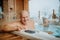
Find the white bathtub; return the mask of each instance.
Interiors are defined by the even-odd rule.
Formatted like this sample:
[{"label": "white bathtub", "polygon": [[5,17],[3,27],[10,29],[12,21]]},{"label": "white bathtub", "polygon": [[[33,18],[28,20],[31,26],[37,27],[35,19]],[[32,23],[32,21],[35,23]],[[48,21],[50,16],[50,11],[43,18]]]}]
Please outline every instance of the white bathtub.
[{"label": "white bathtub", "polygon": [[53,36],[48,34],[48,33],[40,31],[35,30],[35,34],[34,32],[33,34],[24,32],[24,30],[20,31],[15,31],[13,32],[14,34],[22,36],[30,39],[39,40],[57,40],[56,37]]}]

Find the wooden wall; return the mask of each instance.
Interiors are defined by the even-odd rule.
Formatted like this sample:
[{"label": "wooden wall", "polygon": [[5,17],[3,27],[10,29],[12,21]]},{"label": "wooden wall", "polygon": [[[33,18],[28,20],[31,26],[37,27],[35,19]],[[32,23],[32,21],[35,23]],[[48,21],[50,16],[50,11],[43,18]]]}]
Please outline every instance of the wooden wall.
[{"label": "wooden wall", "polygon": [[23,2],[25,1],[21,0],[16,0],[15,4],[16,2],[16,7],[17,19],[21,18],[20,17],[20,13],[23,9]]},{"label": "wooden wall", "polygon": [[[20,12],[23,10],[27,10],[28,12],[28,0],[3,0],[3,9],[4,11],[3,12],[5,16],[4,15],[5,19],[3,20],[9,21],[7,20],[11,21],[14,20],[15,15],[14,17],[15,13],[16,14],[16,18],[19,19],[20,17]],[[12,8],[12,10],[9,9]],[[12,15],[12,16],[11,17],[11,15]]]},{"label": "wooden wall", "polygon": [[29,5],[28,7],[28,1],[30,0],[24,0],[24,10],[25,10],[29,11],[28,10]]},{"label": "wooden wall", "polygon": [[3,12],[6,13],[8,12],[8,0],[3,0]]}]

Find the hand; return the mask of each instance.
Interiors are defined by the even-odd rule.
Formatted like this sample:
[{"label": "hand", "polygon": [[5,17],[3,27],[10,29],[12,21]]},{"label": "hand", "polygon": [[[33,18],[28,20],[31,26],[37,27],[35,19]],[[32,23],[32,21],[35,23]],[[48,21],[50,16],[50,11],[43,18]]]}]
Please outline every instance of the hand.
[{"label": "hand", "polygon": [[17,26],[19,27],[17,27],[18,31],[25,30],[25,27],[20,26],[22,27]]}]

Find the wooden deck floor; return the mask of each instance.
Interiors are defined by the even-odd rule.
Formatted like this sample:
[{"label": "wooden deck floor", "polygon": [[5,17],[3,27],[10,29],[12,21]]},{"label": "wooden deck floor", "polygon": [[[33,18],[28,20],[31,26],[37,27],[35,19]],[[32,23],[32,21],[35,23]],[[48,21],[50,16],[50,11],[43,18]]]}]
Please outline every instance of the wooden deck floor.
[{"label": "wooden deck floor", "polygon": [[27,39],[20,36],[10,33],[0,33],[0,40],[25,40]]}]

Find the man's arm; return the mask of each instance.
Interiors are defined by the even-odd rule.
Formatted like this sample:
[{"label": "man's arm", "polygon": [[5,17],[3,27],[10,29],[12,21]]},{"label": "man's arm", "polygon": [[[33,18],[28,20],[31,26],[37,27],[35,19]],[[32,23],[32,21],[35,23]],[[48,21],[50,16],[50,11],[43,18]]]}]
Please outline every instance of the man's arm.
[{"label": "man's arm", "polygon": [[12,23],[5,23],[7,24],[2,24],[1,30],[7,32],[12,31],[16,31],[17,29],[17,25],[16,25]]}]

